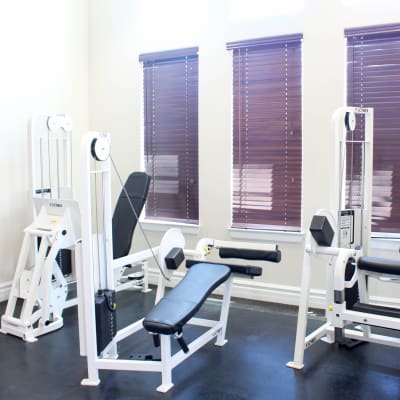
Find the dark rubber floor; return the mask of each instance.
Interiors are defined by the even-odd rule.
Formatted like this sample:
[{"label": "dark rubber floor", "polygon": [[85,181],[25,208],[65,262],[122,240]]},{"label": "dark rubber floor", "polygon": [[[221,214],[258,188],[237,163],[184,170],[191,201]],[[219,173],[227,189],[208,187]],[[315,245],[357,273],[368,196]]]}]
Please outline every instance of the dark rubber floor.
[{"label": "dark rubber floor", "polygon": [[[100,372],[101,384],[96,387],[84,387],[80,385],[81,379],[87,377],[85,359],[79,356],[77,318],[76,308],[64,311],[64,327],[58,331],[41,337],[37,343],[28,344],[13,336],[0,335],[0,400],[104,400],[146,399],[203,400],[297,399],[302,400],[358,399],[369,400],[400,399],[400,349],[371,344],[365,344],[350,350],[319,342],[306,352],[304,371],[296,371],[285,367],[287,361],[292,360],[297,314],[296,308],[233,299],[227,333],[228,344],[221,348],[210,343],[173,371],[174,386],[166,395],[155,391],[160,382],[159,373],[104,371]],[[154,292],[147,294],[131,291],[126,291],[118,295],[118,322],[120,327],[142,316],[152,305]],[[120,351],[123,357],[135,357],[139,354],[157,354],[152,345],[151,337],[143,332],[123,342]],[[206,303],[201,311],[202,315],[213,316],[217,314],[219,303],[213,300]],[[183,332],[188,339],[197,333],[195,328],[188,328]],[[311,324],[319,324],[320,317],[314,316]],[[5,303],[1,303],[0,312],[4,311]]]}]

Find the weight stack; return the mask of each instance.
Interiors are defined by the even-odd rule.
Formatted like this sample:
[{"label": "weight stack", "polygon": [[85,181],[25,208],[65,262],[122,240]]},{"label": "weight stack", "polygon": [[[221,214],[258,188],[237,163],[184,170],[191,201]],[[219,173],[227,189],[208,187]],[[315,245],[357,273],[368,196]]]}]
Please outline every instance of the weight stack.
[{"label": "weight stack", "polygon": [[97,354],[100,355],[101,353],[111,341],[114,337],[117,331],[116,310],[116,305],[115,290],[103,289],[99,289],[95,298],[96,333],[97,339]]}]

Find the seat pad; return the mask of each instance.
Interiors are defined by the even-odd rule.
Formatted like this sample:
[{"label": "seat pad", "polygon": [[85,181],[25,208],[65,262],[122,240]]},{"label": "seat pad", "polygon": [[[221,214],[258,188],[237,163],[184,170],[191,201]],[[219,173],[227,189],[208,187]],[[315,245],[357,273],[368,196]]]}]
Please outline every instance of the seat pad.
[{"label": "seat pad", "polygon": [[183,326],[199,309],[211,292],[228,279],[231,271],[228,266],[220,264],[212,264],[200,262],[193,265],[178,285],[165,295],[154,307],[143,320],[143,325],[146,330],[152,333],[171,335],[181,331]]}]

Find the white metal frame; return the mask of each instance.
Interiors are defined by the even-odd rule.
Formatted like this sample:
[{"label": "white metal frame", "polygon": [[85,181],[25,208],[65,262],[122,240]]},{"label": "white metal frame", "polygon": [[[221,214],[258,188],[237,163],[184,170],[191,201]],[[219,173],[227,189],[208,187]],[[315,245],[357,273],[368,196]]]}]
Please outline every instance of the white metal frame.
[{"label": "white metal frame", "polygon": [[[186,354],[182,350],[172,353],[170,335],[160,335],[161,343],[161,361],[145,360],[118,359],[117,347],[119,342],[129,337],[143,328],[141,319],[118,331],[111,342],[101,354],[97,356],[96,331],[94,297],[99,286],[96,278],[99,274],[98,268],[102,269],[108,289],[113,289],[114,282],[110,274],[116,265],[124,265],[136,261],[142,261],[151,257],[152,252],[158,255],[159,262],[167,278],[173,274],[164,267],[164,257],[171,247],[183,247],[184,243],[183,237],[178,229],[169,230],[164,237],[159,247],[119,259],[113,259],[112,247],[111,208],[110,160],[94,161],[92,150],[94,141],[101,140],[110,140],[109,135],[95,132],[90,132],[83,137],[81,155],[81,189],[82,242],[79,246],[79,258],[77,262],[80,266],[79,303],[79,308],[81,354],[87,357],[88,377],[82,380],[82,385],[99,385],[99,370],[105,369],[114,370],[160,372],[161,376],[161,385],[156,389],[160,392],[166,392],[173,386],[172,379],[172,370],[178,365],[210,341],[216,338],[216,345],[221,346],[226,343],[225,337],[232,286],[232,275],[224,284],[224,293],[219,318],[215,320],[193,317],[188,324],[209,328],[188,345],[189,350]],[[95,212],[92,205],[91,177],[95,175],[102,181],[103,193],[103,233],[105,263],[96,263],[93,239],[95,235],[92,216]],[[216,247],[226,243],[203,238],[194,250],[185,250],[185,254],[192,256],[199,260],[204,258],[210,247]],[[164,277],[160,275],[156,298],[156,303],[163,297],[166,284]]]},{"label": "white metal frame", "polygon": [[[65,114],[60,114],[56,115],[36,115],[31,118],[29,122],[29,130],[31,173],[31,182],[32,198],[72,199],[72,140],[71,136],[72,130],[72,122],[70,117]],[[34,209],[35,217],[38,209]]]},{"label": "white metal frame", "polygon": [[[334,179],[330,198],[334,201],[329,208],[339,215],[340,210],[345,209],[346,177],[346,143],[351,143],[348,137],[348,132],[344,123],[345,117],[347,113],[351,113],[357,116],[364,116],[364,140],[361,142],[364,147],[363,171],[361,192],[363,196],[363,200],[360,212],[360,240],[364,255],[368,254],[371,234],[372,190],[373,168],[373,122],[374,114],[372,108],[349,107],[341,107],[334,112],[332,119],[333,131],[335,168],[334,169]],[[339,246],[339,238],[336,238],[337,242]],[[356,141],[355,143],[361,143]]]},{"label": "white metal frame", "polygon": [[[304,352],[319,340],[334,344],[336,328],[342,329],[344,338],[376,343],[400,347],[400,338],[387,335],[373,333],[370,326],[400,330],[400,319],[396,318],[356,311],[348,310],[345,302],[335,302],[334,293],[343,293],[345,288],[350,288],[357,282],[359,286],[360,299],[364,303],[369,303],[367,289],[365,285],[365,273],[357,268],[350,281],[345,281],[345,268],[349,258],[357,259],[360,255],[359,250],[333,247],[324,247],[316,245],[308,231],[304,256],[301,294],[298,317],[294,357],[293,361],[288,362],[286,366],[297,369],[304,369]],[[327,266],[328,283],[325,314],[326,322],[307,335],[308,310],[309,304],[311,273],[311,261],[314,256],[319,256],[325,258]],[[352,329],[347,326],[354,323],[363,325]],[[329,215],[328,211],[320,211],[318,215]],[[371,274],[381,278],[383,274]],[[385,275],[386,277],[399,278]]]},{"label": "white metal frame", "polygon": [[[71,159],[71,119],[65,115],[55,115],[51,116],[34,116],[31,120],[29,129],[31,148],[32,178],[31,182],[35,217],[34,222],[24,230],[24,238],[5,313],[1,319],[1,332],[15,335],[29,342],[36,341],[39,336],[62,327],[63,323],[62,313],[64,308],[76,305],[77,299],[67,299],[68,291],[68,283],[56,261],[56,257],[60,249],[73,248],[76,241],[80,236],[78,203],[72,200],[72,184],[70,167]],[[32,251],[34,253],[33,262],[31,255]]]},{"label": "white metal frame", "polygon": [[[341,249],[337,247],[324,247],[316,245],[309,230],[306,235],[305,249],[304,253],[301,288],[301,294],[299,306],[295,345],[294,360],[287,363],[288,367],[299,369],[304,368],[304,352],[316,342],[320,339],[324,337],[326,342],[333,343],[334,339],[332,325],[332,314],[329,310],[333,310],[334,300],[333,296],[334,290],[334,273],[336,268],[345,267],[348,259],[351,257],[357,257],[357,251],[353,249]],[[325,258],[327,266],[326,311],[326,322],[307,336],[307,328],[312,266],[312,258],[316,256],[320,256]],[[330,220],[331,226],[336,226],[332,222],[336,220],[332,214],[326,210],[320,210],[316,215],[326,216]],[[353,279],[350,283],[354,284]]]},{"label": "white metal frame", "polygon": [[[339,187],[340,196],[336,197],[336,202],[332,206],[334,213],[327,210],[321,210],[316,214],[326,216],[335,231],[333,247],[323,247],[316,244],[309,230],[306,236],[301,287],[294,356],[294,360],[287,363],[288,367],[299,369],[304,368],[304,352],[320,339],[330,343],[334,342],[335,328],[343,328],[351,322],[364,323],[368,322],[372,325],[387,327],[387,323],[397,330],[398,322],[391,318],[373,315],[347,310],[345,302],[338,304],[333,300],[335,291],[343,292],[344,288],[352,287],[357,281],[360,285],[360,294],[362,301],[366,294],[366,287],[362,285],[357,268],[350,282],[345,281],[345,270],[347,262],[350,258],[358,259],[362,254],[368,254],[371,231],[372,181],[373,117],[373,110],[368,108],[344,107],[337,110],[333,116],[334,149],[336,165],[335,172],[335,193]],[[344,123],[346,113],[363,114],[365,118],[364,137],[364,150],[363,203],[360,211],[361,223],[360,227],[361,245],[357,248],[343,248],[337,247],[339,243],[338,236],[340,212],[344,207],[344,199],[346,179],[346,140],[347,130]],[[327,269],[326,308],[325,312],[326,323],[307,335],[308,312],[312,269],[312,259],[317,256],[326,259]],[[362,336],[364,340],[375,340],[368,327],[363,327],[362,332],[345,329],[343,334],[349,338]]]},{"label": "white metal frame", "polygon": [[[73,247],[80,233],[76,229],[79,218],[79,211],[76,203],[71,200],[60,202],[56,200],[43,199],[43,204],[38,216],[32,224],[25,229],[24,238],[6,309],[1,319],[1,332],[10,334],[20,337],[28,342],[34,342],[38,336],[51,332],[62,327],[63,323],[62,313],[65,308],[76,304],[76,299],[67,300],[68,284],[57,263],[56,257],[59,250]],[[36,247],[38,239],[40,239],[40,245],[36,255],[34,265],[30,263],[29,257],[32,247]],[[14,315],[19,306],[18,300],[23,301],[19,316]]]}]

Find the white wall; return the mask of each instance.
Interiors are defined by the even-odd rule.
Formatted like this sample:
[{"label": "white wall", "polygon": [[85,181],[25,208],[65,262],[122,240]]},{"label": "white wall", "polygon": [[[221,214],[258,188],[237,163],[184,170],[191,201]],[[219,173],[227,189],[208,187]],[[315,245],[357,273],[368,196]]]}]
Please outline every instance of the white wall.
[{"label": "white wall", "polygon": [[[122,0],[90,0],[89,47],[89,110],[90,128],[110,131],[112,135],[112,151],[123,176],[142,166],[141,69],[138,59],[139,53],[195,46],[199,46],[199,130],[200,174],[200,229],[198,234],[186,234],[190,246],[203,236],[231,239],[228,229],[230,224],[231,138],[231,56],[225,49],[226,42],[243,39],[302,32],[304,36],[303,53],[303,141],[304,152],[303,211],[304,227],[307,227],[314,212],[320,208],[329,207],[334,189],[331,185],[333,159],[331,149],[331,115],[336,108],[345,104],[345,54],[343,28],[387,23],[400,22],[400,14],[397,1],[382,0],[379,4],[371,0],[353,0],[335,1],[305,0],[305,11],[289,16],[243,21],[229,19],[229,0],[188,1]],[[283,253],[282,263],[265,268],[264,277],[253,284],[289,287],[299,287],[304,242],[290,243],[266,234],[261,240],[277,241]],[[313,288],[323,288],[325,280],[322,268],[314,271]],[[159,242],[162,233],[151,231],[150,238],[155,245]],[[137,233],[136,248],[144,247],[141,235]]]},{"label": "white wall", "polygon": [[[23,228],[31,222],[32,216],[29,200],[29,176],[27,129],[29,117],[33,114],[66,113],[71,115],[74,125],[73,139],[74,148],[78,148],[80,136],[88,128],[88,2],[84,0],[16,0],[10,1],[0,0],[0,137],[1,141],[0,150],[2,193],[0,201],[0,298],[2,288],[13,276],[23,236]],[[75,153],[73,161],[77,161]]]}]

